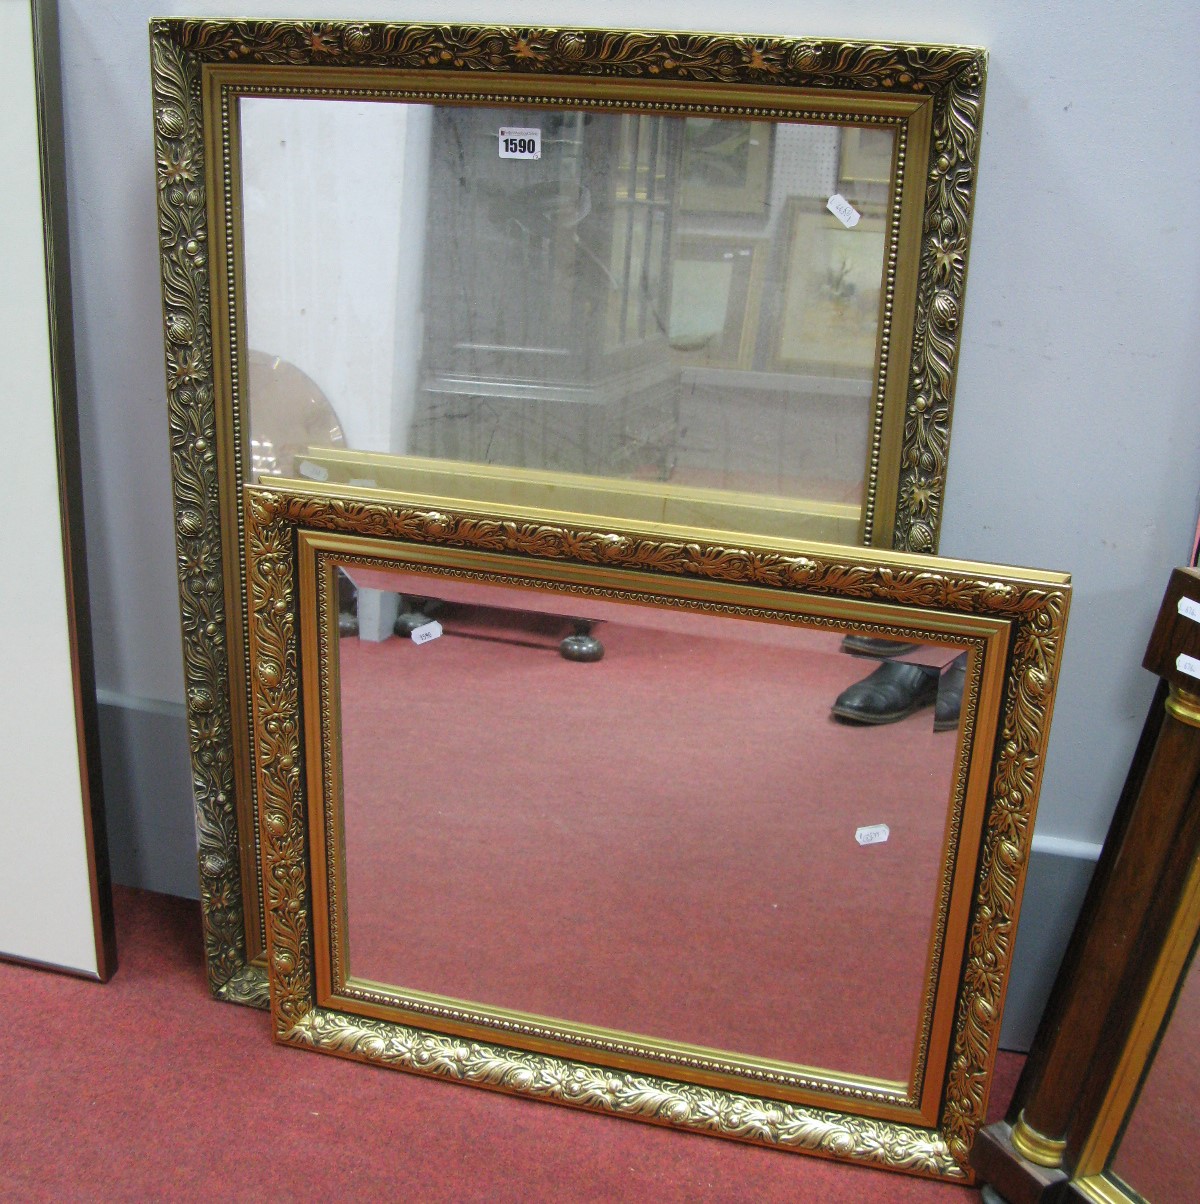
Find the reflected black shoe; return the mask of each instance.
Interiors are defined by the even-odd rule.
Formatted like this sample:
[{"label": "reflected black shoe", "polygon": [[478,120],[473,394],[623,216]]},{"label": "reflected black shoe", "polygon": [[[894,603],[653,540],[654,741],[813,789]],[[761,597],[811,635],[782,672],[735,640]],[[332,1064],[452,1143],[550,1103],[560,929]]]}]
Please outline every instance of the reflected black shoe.
[{"label": "reflected black shoe", "polygon": [[842,639],[841,650],[852,655],[885,659],[905,654],[919,648],[918,644],[902,642],[890,639],[860,635],[847,635]]},{"label": "reflected black shoe", "polygon": [[939,731],[956,729],[959,721],[965,677],[967,654],[963,653],[954,659],[942,674],[939,681],[935,709],[934,730]]},{"label": "reflected black shoe", "polygon": [[849,687],[839,695],[831,709],[833,715],[843,720],[865,724],[883,724],[895,722],[920,709],[935,703],[938,693],[938,675],[936,671],[916,664],[886,661],[878,666],[869,676]]}]

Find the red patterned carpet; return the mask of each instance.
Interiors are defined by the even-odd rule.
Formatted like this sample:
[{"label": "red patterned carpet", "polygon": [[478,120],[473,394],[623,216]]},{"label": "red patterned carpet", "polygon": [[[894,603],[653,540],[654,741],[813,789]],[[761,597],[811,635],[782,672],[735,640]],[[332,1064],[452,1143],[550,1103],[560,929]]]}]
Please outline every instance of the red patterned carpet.
[{"label": "red patterned carpet", "polygon": [[[956,741],[953,732],[933,733],[931,709],[888,726],[861,727],[834,722],[828,706],[876,663],[840,653],[838,636],[742,622],[740,638],[726,638],[730,620],[667,612],[647,613],[589,600],[612,616],[597,628],[607,650],[599,664],[570,663],[557,654],[563,619],[458,605],[439,612],[446,635],[432,643],[341,641],[341,731],[351,971],[358,977],[626,1031],[889,1079],[907,1078],[920,1011]],[[889,824],[888,842],[860,848],[853,836],[858,825]]]}]

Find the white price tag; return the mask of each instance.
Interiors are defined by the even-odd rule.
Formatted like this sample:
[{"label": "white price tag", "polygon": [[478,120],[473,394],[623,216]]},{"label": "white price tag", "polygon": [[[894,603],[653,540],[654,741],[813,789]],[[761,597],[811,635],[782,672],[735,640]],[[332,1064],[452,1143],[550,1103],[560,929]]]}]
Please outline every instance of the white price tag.
[{"label": "white price tag", "polygon": [[1200,622],[1200,603],[1197,602],[1187,597],[1181,597],[1178,602],[1177,607],[1178,613],[1194,621]]},{"label": "white price tag", "polygon": [[499,158],[540,160],[541,152],[541,128],[503,127],[498,130]]},{"label": "white price tag", "polygon": [[411,639],[414,644],[423,644],[436,639],[443,634],[443,628],[437,620],[431,620],[411,630]]},{"label": "white price tag", "polygon": [[855,840],[861,846],[886,842],[890,835],[890,830],[887,824],[878,824],[858,828],[855,833]]},{"label": "white price tag", "polygon": [[1176,665],[1178,670],[1194,678],[1200,679],[1200,660],[1185,653],[1180,653],[1177,658]]},{"label": "white price tag", "polygon": [[325,467],[318,465],[306,460],[301,460],[296,468],[300,475],[312,480],[320,482],[328,481],[329,473]]},{"label": "white price tag", "polygon": [[827,202],[827,208],[846,228],[852,228],[858,224],[861,216],[855,208],[840,194],[834,193]]},{"label": "white price tag", "polygon": [[375,488],[377,483],[375,479],[371,478],[350,478],[348,484],[353,487],[360,487]]}]

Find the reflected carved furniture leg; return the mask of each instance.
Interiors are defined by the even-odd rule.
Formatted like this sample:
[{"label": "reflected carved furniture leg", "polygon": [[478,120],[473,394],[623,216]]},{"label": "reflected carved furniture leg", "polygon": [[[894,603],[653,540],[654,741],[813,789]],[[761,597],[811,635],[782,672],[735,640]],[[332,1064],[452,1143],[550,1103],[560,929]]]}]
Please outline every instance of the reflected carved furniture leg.
[{"label": "reflected carved furniture leg", "polygon": [[432,617],[442,604],[436,599],[424,599],[412,598],[406,606],[402,596],[396,595],[399,611],[394,620],[393,629],[395,635],[405,638],[411,638],[413,631],[431,621]]},{"label": "reflected carved furniture leg", "polygon": [[573,631],[560,642],[560,653],[565,659],[581,662],[598,662],[604,656],[604,645],[591,633],[594,625],[590,619],[572,619]]}]

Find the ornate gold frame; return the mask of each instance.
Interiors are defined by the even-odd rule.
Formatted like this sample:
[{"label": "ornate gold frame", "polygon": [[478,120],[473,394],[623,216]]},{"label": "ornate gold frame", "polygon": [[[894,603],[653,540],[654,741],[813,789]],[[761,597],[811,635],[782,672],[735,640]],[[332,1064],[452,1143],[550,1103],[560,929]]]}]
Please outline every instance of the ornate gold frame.
[{"label": "ornate gold frame", "polygon": [[[805,113],[827,119],[889,124],[905,133],[896,159],[903,189],[889,232],[895,283],[889,353],[900,349],[909,366],[892,374],[891,405],[877,414],[871,448],[894,446],[899,452],[871,481],[873,500],[861,539],[916,551],[935,550],[943,495],[987,56],[974,48],[679,33],[290,21],[226,21],[171,19],[151,23],[151,53],[168,394],[187,703],[196,806],[202,905],[209,983],[217,996],[264,1006],[261,892],[253,817],[243,540],[239,494],[247,478],[238,357],[236,96],[252,89],[268,95],[411,95],[466,103],[519,97],[523,103],[785,116]],[[897,255],[896,247],[919,247],[919,254]]]},{"label": "ornate gold frame", "polygon": [[[969,1181],[967,1156],[985,1109],[1070,593],[1066,576],[795,542],[688,540],[664,528],[583,529],[565,515],[471,513],[439,500],[277,486],[246,489],[245,520],[251,600],[252,696],[274,1034],[282,1042],[577,1106],[930,1176]],[[367,563],[396,562],[431,573],[665,603],[718,613],[782,617],[879,634],[955,641],[971,649],[955,788],[930,949],[926,1009],[909,1083],[893,1083],[801,1067],[712,1064],[646,1043],[621,1046],[564,1028],[540,1030],[483,1009],[457,1019],[444,1007],[400,1022],[395,1001],[340,985],[328,931],[337,888],[313,850],[325,842],[325,799],[337,770],[327,671],[335,622],[333,560]]]}]

